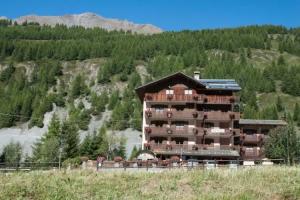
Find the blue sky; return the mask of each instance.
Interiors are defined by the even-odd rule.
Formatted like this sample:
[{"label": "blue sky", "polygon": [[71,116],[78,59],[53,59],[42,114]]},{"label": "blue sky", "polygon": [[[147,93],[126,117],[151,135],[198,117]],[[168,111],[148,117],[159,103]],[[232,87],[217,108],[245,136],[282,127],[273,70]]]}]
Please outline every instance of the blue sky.
[{"label": "blue sky", "polygon": [[84,12],[93,12],[108,18],[113,18],[126,19],[138,23],[150,23],[160,27],[165,30],[199,29],[210,28],[234,27],[243,25],[264,24],[268,24],[283,25],[289,27],[300,27],[300,0],[207,0],[0,0],[0,16],[6,16],[10,18],[15,18],[24,15],[32,14],[45,15],[53,15],[76,14]]}]

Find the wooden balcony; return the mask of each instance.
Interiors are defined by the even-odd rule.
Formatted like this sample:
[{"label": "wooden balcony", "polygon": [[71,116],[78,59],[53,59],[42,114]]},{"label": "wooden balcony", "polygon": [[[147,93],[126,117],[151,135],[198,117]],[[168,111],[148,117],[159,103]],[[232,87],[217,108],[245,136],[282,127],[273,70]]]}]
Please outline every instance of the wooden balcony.
[{"label": "wooden balcony", "polygon": [[203,102],[207,104],[226,104],[239,103],[239,97],[235,96],[229,96],[213,95],[207,95],[203,96]]},{"label": "wooden balcony", "polygon": [[204,128],[204,133],[205,137],[209,138],[224,137],[230,137],[239,136],[240,134],[240,129],[222,129],[208,128]]},{"label": "wooden balcony", "polygon": [[148,102],[162,102],[160,103],[168,102],[172,102],[176,103],[181,102],[185,103],[188,102],[200,102],[200,103],[204,101],[203,95],[197,95],[199,94],[191,95],[171,94],[160,94],[150,93],[146,93],[145,96],[144,100]]},{"label": "wooden balcony", "polygon": [[227,145],[219,145],[219,146],[200,144],[192,144],[194,145],[186,144],[177,144],[170,142],[169,144],[165,143],[157,144],[159,143],[148,143],[144,145],[149,149],[153,151],[166,151],[187,150],[191,151],[204,150],[238,150],[241,148],[238,146],[231,145],[233,146]]},{"label": "wooden balcony", "polygon": [[174,120],[186,120],[199,119],[203,119],[203,112],[197,111],[194,109],[185,109],[181,111],[177,111],[176,109],[172,109],[168,110],[169,109],[159,110],[152,109],[148,109],[145,111],[145,115],[147,119],[156,120],[165,120],[169,119]]},{"label": "wooden balcony", "polygon": [[263,158],[264,158],[264,149],[259,147],[242,147],[240,153],[242,158],[248,160],[259,160]]},{"label": "wooden balcony", "polygon": [[264,134],[250,134],[252,135],[246,134],[242,134],[241,136],[241,140],[242,144],[261,144],[263,143],[265,139]]},{"label": "wooden balcony", "polygon": [[188,127],[187,125],[178,127],[178,126],[173,125],[169,127],[167,126],[158,127],[160,126],[153,126],[145,127],[145,133],[150,135],[153,136],[163,136],[165,137],[169,135],[176,136],[193,136],[198,135],[196,136],[203,135],[203,129],[199,128]]},{"label": "wooden balcony", "polygon": [[146,93],[145,96],[144,100],[148,102],[162,102],[160,103],[167,102],[172,102],[176,103],[177,102],[192,102],[197,103],[216,104],[228,104],[239,103],[239,97],[237,96],[232,96],[226,95],[228,96],[218,95],[214,95],[194,94],[188,94],[190,95],[182,94],[164,94],[150,93]]},{"label": "wooden balcony", "polygon": [[230,111],[226,112],[216,111],[206,111],[208,112],[204,112],[204,116],[203,116],[205,120],[214,121],[222,121],[239,120],[240,118],[240,113],[238,112],[234,112]]}]

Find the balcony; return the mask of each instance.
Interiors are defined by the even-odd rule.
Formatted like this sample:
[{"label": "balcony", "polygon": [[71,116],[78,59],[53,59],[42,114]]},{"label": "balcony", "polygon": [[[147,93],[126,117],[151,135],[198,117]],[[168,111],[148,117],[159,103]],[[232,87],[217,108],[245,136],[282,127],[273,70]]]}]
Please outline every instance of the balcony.
[{"label": "balcony", "polygon": [[164,142],[160,144],[158,143],[154,143],[152,142],[145,144],[147,148],[154,151],[163,150],[169,151],[174,150],[172,151],[180,150],[189,150],[193,151],[202,150],[239,150],[240,148],[239,146],[233,145],[217,145],[219,146],[200,144],[192,144],[194,145],[188,144],[177,144],[173,142],[170,142],[168,145],[167,141],[164,141]]},{"label": "balcony", "polygon": [[235,120],[239,120],[240,116],[240,113],[238,112],[234,112],[230,111],[226,112],[218,111],[207,111],[209,112],[204,112],[204,116],[203,116],[205,120],[216,121],[226,121]]},{"label": "balcony", "polygon": [[242,147],[240,152],[243,159],[248,160],[256,160],[264,158],[264,149],[259,147]]},{"label": "balcony", "polygon": [[240,134],[240,129],[223,129],[216,127],[212,128],[204,128],[204,131],[205,137],[209,138],[222,137],[226,137],[239,136]]},{"label": "balcony", "polygon": [[183,144],[177,144],[173,142],[167,143],[167,141],[164,141],[164,142],[160,144],[152,142],[148,143],[145,144],[145,148],[150,150],[158,154],[175,155],[173,154],[194,155],[213,156],[239,156],[238,152],[240,148],[239,146],[229,145],[217,145],[219,146],[200,144],[187,144],[187,141]]},{"label": "balcony", "polygon": [[145,127],[145,133],[146,133],[152,136],[166,136],[170,135],[175,136],[186,136],[203,135],[203,129],[194,127],[188,127],[187,125],[183,126],[178,126],[173,125],[169,126],[163,126],[161,127],[157,126],[153,126]]},{"label": "balcony", "polygon": [[199,119],[203,119],[203,112],[197,111],[193,109],[185,109],[181,111],[179,111],[175,109],[167,110],[169,109],[159,110],[151,109],[147,109],[145,112],[146,119],[147,118],[153,120],[164,120],[168,119],[177,120],[186,120]]},{"label": "balcony", "polygon": [[151,93],[147,93],[145,94],[145,98],[144,100],[148,102],[162,102],[160,103],[169,102],[175,102],[173,103],[181,102],[185,103],[186,102],[203,102],[203,95],[195,94],[196,95],[172,94],[159,94]]},{"label": "balcony", "polygon": [[264,140],[265,139],[263,134],[252,134],[250,135],[246,134],[242,134],[241,136],[241,140],[243,144],[262,144]]},{"label": "balcony", "polygon": [[204,103],[211,104],[227,104],[238,103],[239,101],[239,97],[235,96],[229,96],[213,95],[205,95],[203,98]]},{"label": "balcony", "polygon": [[172,102],[176,103],[181,102],[192,102],[197,103],[216,104],[228,104],[239,103],[240,99],[238,96],[229,95],[225,96],[221,95],[214,95],[194,94],[188,94],[190,95],[182,94],[164,94],[150,93],[146,93],[145,96],[144,100],[148,102],[162,102],[160,103],[168,102]]}]

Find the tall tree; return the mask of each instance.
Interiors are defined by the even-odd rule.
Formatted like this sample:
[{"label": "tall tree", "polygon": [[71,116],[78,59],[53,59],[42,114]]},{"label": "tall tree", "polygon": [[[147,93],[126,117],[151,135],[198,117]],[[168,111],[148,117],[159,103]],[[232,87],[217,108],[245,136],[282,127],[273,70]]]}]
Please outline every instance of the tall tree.
[{"label": "tall tree", "polygon": [[62,133],[62,141],[64,157],[67,158],[73,158],[79,155],[79,135],[77,127],[75,123],[76,122],[66,121],[62,124],[61,135]]},{"label": "tall tree", "polygon": [[10,164],[15,164],[19,163],[22,157],[22,147],[20,143],[19,142],[15,142],[11,141],[10,143],[5,146],[4,147],[1,155],[0,158],[1,161],[0,162],[4,162]]},{"label": "tall tree", "polygon": [[44,134],[42,138],[37,142],[34,144],[33,149],[33,159],[34,161],[45,162],[57,162],[59,158],[59,155],[62,141],[61,140],[61,125],[56,115],[53,115],[53,116],[50,123],[48,128],[48,132]]},{"label": "tall tree", "polygon": [[293,164],[296,158],[300,157],[300,150],[299,152],[300,143],[299,138],[296,133],[293,123],[294,122],[289,122],[288,126],[286,127],[280,127],[275,129],[271,131],[265,147],[266,149],[266,155],[268,158],[277,159],[285,159],[288,165],[289,164]]},{"label": "tall tree", "polygon": [[294,109],[293,118],[294,121],[298,122],[300,119],[300,107],[298,103],[296,102]]},{"label": "tall tree", "polygon": [[278,111],[280,112],[284,110],[283,102],[282,101],[280,97],[281,96],[277,96],[276,106]]}]

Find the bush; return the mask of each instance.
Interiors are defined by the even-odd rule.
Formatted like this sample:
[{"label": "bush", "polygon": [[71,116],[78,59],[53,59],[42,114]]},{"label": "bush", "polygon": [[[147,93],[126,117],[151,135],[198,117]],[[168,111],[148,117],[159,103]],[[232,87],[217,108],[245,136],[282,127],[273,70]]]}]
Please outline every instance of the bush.
[{"label": "bush", "polygon": [[62,164],[63,167],[66,168],[69,166],[72,168],[78,168],[82,163],[82,161],[80,157],[77,157],[73,158],[69,158],[65,160]]}]

